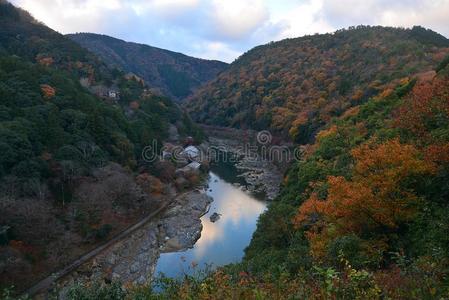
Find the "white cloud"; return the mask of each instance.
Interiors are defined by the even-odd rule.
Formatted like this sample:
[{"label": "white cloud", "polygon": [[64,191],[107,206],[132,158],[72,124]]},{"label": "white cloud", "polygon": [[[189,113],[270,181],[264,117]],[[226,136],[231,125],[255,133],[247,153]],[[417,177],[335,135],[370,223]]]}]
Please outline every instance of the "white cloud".
[{"label": "white cloud", "polygon": [[223,35],[223,37],[233,39],[241,39],[249,36],[269,19],[269,13],[263,1],[259,0],[249,0],[245,1],[237,0],[214,0],[213,3],[212,20],[215,24],[215,31],[218,33]]},{"label": "white cloud", "polygon": [[42,0],[38,1],[32,0],[17,0],[12,2],[27,10],[37,19],[42,21],[52,28],[63,33],[79,31],[97,31],[103,27],[103,23],[108,23],[108,16],[115,15],[114,11],[117,12],[122,8],[122,3],[118,0],[101,1],[91,0],[64,1],[62,0]]},{"label": "white cloud", "polygon": [[288,12],[287,12],[278,19],[278,22],[285,24],[285,29],[279,34],[278,39],[302,36],[307,34],[322,33],[332,31],[335,29],[321,18],[321,12],[323,8],[323,1],[313,1],[305,1],[295,7]]},{"label": "white cloud", "polygon": [[363,1],[351,0],[323,0],[323,18],[329,22],[333,27],[338,28],[361,24],[375,25],[410,27],[416,25],[427,27],[449,36],[449,0],[404,0],[400,1],[378,0],[367,0]]},{"label": "white cloud", "polygon": [[54,29],[64,33],[87,31],[107,34],[130,41],[145,43],[155,46],[205,58],[222,60],[230,62],[244,52],[257,45],[280,39],[301,36],[307,34],[322,33],[359,24],[374,25],[405,26],[422,25],[449,36],[449,0],[326,0],[105,0],[10,0],[15,4],[31,12],[35,17]]},{"label": "white cloud", "polygon": [[203,57],[208,59],[219,60],[229,62],[231,62],[237,57],[241,54],[241,52],[234,50],[226,44],[221,42],[204,42],[206,43],[201,43],[194,45],[194,49],[191,55],[198,57]]},{"label": "white cloud", "polygon": [[153,0],[148,2],[152,3],[154,6],[159,7],[168,7],[172,8],[179,7],[194,7],[198,5],[199,4],[199,0]]},{"label": "white cloud", "polygon": [[190,10],[197,8],[200,3],[200,0],[155,0],[147,1],[141,0],[139,1],[128,1],[131,8],[135,11],[138,16],[143,16],[146,14],[157,14],[161,17],[175,17],[187,12]]},{"label": "white cloud", "polygon": [[403,26],[410,27],[414,25],[420,25],[431,28],[449,37],[449,1],[443,0],[439,1],[434,1],[425,3],[421,3],[418,7],[404,7],[402,11],[396,10],[391,10],[385,11],[379,16],[380,22],[378,23],[393,26]]}]

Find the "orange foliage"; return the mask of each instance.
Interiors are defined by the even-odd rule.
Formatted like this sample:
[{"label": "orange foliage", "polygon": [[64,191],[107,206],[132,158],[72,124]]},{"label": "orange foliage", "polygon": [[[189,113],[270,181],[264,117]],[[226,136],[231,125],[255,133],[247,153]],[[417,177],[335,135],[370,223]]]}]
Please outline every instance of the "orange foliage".
[{"label": "orange foliage", "polygon": [[441,79],[436,79],[431,82],[421,82],[416,85],[406,102],[398,111],[395,125],[409,131],[425,142],[430,142],[431,138],[432,122],[429,125],[429,120],[434,120],[444,118],[447,120],[449,117],[449,87],[446,82]]},{"label": "orange foliage", "polygon": [[[353,150],[352,154],[357,162],[354,168],[354,179],[357,180],[363,179],[372,181],[371,184],[380,183],[374,186],[381,190],[391,190],[400,183],[401,180],[410,175],[431,173],[435,173],[435,167],[432,163],[422,160],[418,151],[414,146],[401,144],[396,138],[383,144],[372,147],[369,145],[365,144]],[[387,183],[391,184],[388,187]]]},{"label": "orange foliage", "polygon": [[[259,47],[256,55],[244,55],[230,68],[222,73],[214,80],[200,89],[187,101],[186,106],[194,118],[201,123],[216,124],[246,128],[262,128],[271,129],[284,135],[288,132],[295,143],[300,135],[296,121],[298,114],[304,111],[310,112],[303,130],[314,131],[335,117],[339,117],[340,112],[361,101],[364,97],[386,89],[384,80],[379,78],[391,78],[391,87],[395,88],[400,82],[405,83],[410,78],[403,78],[409,69],[428,70],[435,65],[428,57],[442,50],[437,47],[428,47],[410,38],[406,31],[374,28],[358,28],[355,35],[338,32],[331,36],[317,36],[312,39],[306,37],[295,40],[278,42]],[[407,47],[392,47],[391,41],[410,41]],[[384,54],[382,60],[372,60],[373,52]],[[418,49],[427,54],[422,57],[410,53],[417,53]],[[382,97],[391,94],[394,89],[387,89]],[[306,135],[300,143],[308,143],[310,137]],[[374,50],[360,51],[360,46]],[[322,47],[328,43],[332,43],[333,47]]]},{"label": "orange foliage", "polygon": [[53,58],[51,57],[39,57],[37,60],[40,65],[47,66],[47,67],[52,65],[54,62]]},{"label": "orange foliage", "polygon": [[404,77],[406,78],[402,78],[399,80],[399,84],[402,86],[406,85],[410,82],[410,78],[408,77]]},{"label": "orange foliage", "polygon": [[[312,223],[312,228],[306,233],[311,245],[312,254],[317,257],[323,257],[328,243],[335,238],[349,234],[355,234],[360,235],[364,232],[369,232],[378,228],[389,228],[391,232],[401,224],[408,221],[413,217],[415,210],[414,206],[417,202],[418,198],[413,192],[403,185],[404,181],[414,175],[434,174],[436,167],[432,162],[421,159],[418,150],[413,146],[400,144],[398,140],[394,140],[375,146],[365,144],[351,152],[356,162],[354,168],[352,180],[348,180],[341,176],[337,177],[331,176],[327,178],[328,190],[327,200],[320,200],[317,193],[313,193],[308,200],[304,202],[293,221],[297,227]],[[381,250],[388,244],[383,240],[377,240],[373,246]],[[312,222],[318,217],[318,221]]]},{"label": "orange foliage", "polygon": [[45,84],[44,84],[39,87],[41,87],[41,91],[45,99],[49,99],[53,98],[56,94],[56,92],[54,88],[49,85]]},{"label": "orange foliage", "polygon": [[280,107],[273,109],[273,114],[272,123],[275,128],[281,129],[287,127],[293,120],[295,116],[294,112],[286,108]]},{"label": "orange foliage", "polygon": [[425,152],[425,156],[427,160],[432,161],[439,164],[444,163],[448,164],[449,162],[449,143],[447,143],[443,145],[431,145],[427,147]]},{"label": "orange foliage", "polygon": [[150,194],[161,194],[163,191],[163,185],[161,181],[157,178],[147,173],[144,173],[137,176],[136,179],[137,184],[147,193]]},{"label": "orange foliage", "polygon": [[418,81],[418,82],[422,83],[423,82],[431,82],[437,74],[436,71],[435,71],[431,70],[433,71],[424,72],[417,74],[416,77]]},{"label": "orange foliage", "polygon": [[302,159],[305,159],[303,160],[310,158],[316,150],[318,146],[315,142],[314,144],[310,144],[302,145],[300,147],[300,151],[302,155]]},{"label": "orange foliage", "polygon": [[390,87],[382,91],[378,97],[380,99],[381,99],[385,98],[389,96],[394,92],[393,88]]},{"label": "orange foliage", "polygon": [[357,89],[352,96],[352,100],[358,101],[359,100],[363,97],[364,93],[361,89]]},{"label": "orange foliage", "polygon": [[449,53],[449,48],[446,48],[442,49],[438,52],[434,54],[433,53],[432,59],[436,62],[438,63],[444,60],[444,59]]},{"label": "orange foliage", "polygon": [[341,118],[343,119],[346,118],[353,116],[355,116],[359,113],[360,109],[360,106],[355,106],[350,108],[344,112]]},{"label": "orange foliage", "polygon": [[296,119],[292,122],[291,128],[289,130],[289,135],[292,137],[296,137],[299,132],[299,127],[302,125],[306,124],[308,120],[308,115],[307,117],[308,112],[306,111],[304,111],[298,115]]},{"label": "orange foliage", "polygon": [[337,127],[336,125],[332,125],[330,128],[323,130],[322,130],[318,133],[316,138],[317,138],[318,141],[322,139],[323,138],[327,137],[336,133],[337,133]]}]

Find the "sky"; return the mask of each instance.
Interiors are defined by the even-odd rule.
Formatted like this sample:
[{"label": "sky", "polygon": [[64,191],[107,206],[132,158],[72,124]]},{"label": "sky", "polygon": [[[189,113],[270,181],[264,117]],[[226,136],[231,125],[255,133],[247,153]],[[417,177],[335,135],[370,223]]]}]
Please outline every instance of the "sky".
[{"label": "sky", "polygon": [[243,53],[258,45],[287,38],[297,37],[309,34],[332,32],[339,29],[357,25],[378,25],[408,27],[419,25],[429,28],[449,37],[449,0],[225,0],[9,0],[14,4],[27,10],[36,18],[61,33],[91,32],[105,34],[128,41],[141,43],[174,51],[197,57],[231,62]]}]

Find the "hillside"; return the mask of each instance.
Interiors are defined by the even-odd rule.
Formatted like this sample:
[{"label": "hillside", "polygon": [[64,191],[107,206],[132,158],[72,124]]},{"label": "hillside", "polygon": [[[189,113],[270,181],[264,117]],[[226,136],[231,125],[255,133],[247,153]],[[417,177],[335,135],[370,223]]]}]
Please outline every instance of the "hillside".
[{"label": "hillside", "polygon": [[[393,299],[435,299],[448,296],[447,278],[449,271],[449,245],[446,233],[449,223],[447,216],[449,191],[448,183],[449,157],[449,56],[437,67],[438,75],[406,79],[393,89],[389,89],[363,104],[350,109],[319,132],[315,143],[305,149],[303,159],[295,164],[286,176],[282,193],[260,220],[252,241],[246,251],[245,264],[254,274],[283,271],[294,275],[297,270],[316,270],[315,278],[318,282],[333,277],[336,285],[329,292],[337,296],[345,293],[352,298],[354,294],[371,299],[387,297]],[[321,295],[325,294],[325,283],[317,284],[310,280],[311,288],[321,289]],[[372,292],[370,296],[354,288],[363,281],[365,285],[365,293]]]},{"label": "hillside", "polygon": [[178,53],[141,44],[127,42],[114,38],[108,36],[88,33],[69,34],[68,37],[82,46],[96,54],[109,65],[120,69],[127,73],[131,72],[137,75],[143,79],[153,88],[157,88],[165,95],[180,100],[190,95],[201,85],[214,78],[221,72],[227,68],[227,64],[222,62],[194,58]]},{"label": "hillside", "polygon": [[[29,14],[2,0],[0,4],[0,244],[0,288],[14,285],[21,290],[40,278],[54,271],[138,220],[144,215],[158,208],[168,185],[172,183],[171,170],[176,167],[156,161],[146,161],[142,155],[157,156],[164,140],[169,136],[169,128],[176,126],[181,137],[191,135],[198,137],[200,133],[185,114],[169,99],[151,94],[141,82],[124,77],[122,72],[109,68],[92,54],[74,42],[33,19]],[[108,95],[96,92],[101,90],[114,91]]]},{"label": "hillside", "polygon": [[95,80],[112,80],[112,75],[104,63],[99,60],[95,55],[87,51],[74,42],[70,40],[36,20],[24,10],[12,6],[5,0],[1,0],[0,15],[0,55],[15,55],[32,62],[47,66],[55,66],[70,72],[79,77],[86,77],[93,76]]},{"label": "hillside", "polygon": [[215,79],[197,91],[188,101],[186,106],[195,120],[202,123],[241,128],[268,129],[292,138],[295,142],[306,143],[313,139],[314,134],[332,118],[340,115],[349,107],[363,103],[370,97],[384,90],[389,85],[395,84],[397,80],[412,74],[428,71],[449,52],[449,40],[438,34],[420,27],[405,29],[361,26],[329,34],[309,36],[276,42],[254,48],[240,57]]},{"label": "hillside", "polygon": [[304,148],[302,158],[294,164],[285,178],[281,194],[260,217],[256,231],[241,263],[229,265],[204,275],[185,276],[182,280],[162,277],[154,282],[157,288],[134,288],[122,290],[119,285],[103,286],[75,286],[71,295],[85,299],[96,299],[105,295],[117,295],[115,299],[377,299],[446,299],[449,295],[449,241],[447,233],[449,226],[449,154],[449,56],[437,66],[438,74],[406,78],[400,83],[348,110],[325,126],[316,137],[316,142]]}]

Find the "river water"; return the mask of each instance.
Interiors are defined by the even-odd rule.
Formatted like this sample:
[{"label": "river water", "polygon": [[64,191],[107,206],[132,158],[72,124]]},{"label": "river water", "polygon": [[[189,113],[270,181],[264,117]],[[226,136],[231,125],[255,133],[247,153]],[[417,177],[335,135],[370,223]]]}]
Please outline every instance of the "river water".
[{"label": "river water", "polygon": [[[166,276],[175,278],[186,274],[190,275],[206,268],[211,268],[241,261],[244,254],[244,249],[249,245],[252,235],[255,230],[258,217],[266,208],[266,203],[262,200],[262,196],[255,196],[243,191],[240,187],[232,185],[237,182],[244,185],[243,179],[236,177],[237,173],[233,166],[221,164],[213,167],[209,175],[207,192],[214,200],[208,213],[201,218],[203,228],[200,238],[192,249],[179,252],[161,254],[156,267],[156,275],[162,273]],[[221,214],[221,218],[213,224],[209,218],[214,212]]]}]

